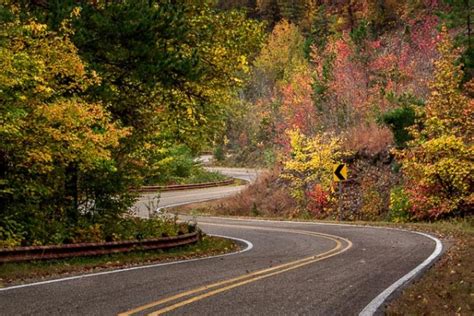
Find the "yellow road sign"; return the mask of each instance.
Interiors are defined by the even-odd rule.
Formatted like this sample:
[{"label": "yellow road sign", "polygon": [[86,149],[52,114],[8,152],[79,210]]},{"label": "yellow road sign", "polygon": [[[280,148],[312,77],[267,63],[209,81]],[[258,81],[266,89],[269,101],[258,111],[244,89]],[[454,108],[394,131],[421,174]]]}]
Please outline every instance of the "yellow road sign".
[{"label": "yellow road sign", "polygon": [[347,167],[345,164],[337,164],[339,165],[335,165],[333,169],[333,178],[335,182],[339,182],[342,181],[347,180],[348,176],[348,172]]}]

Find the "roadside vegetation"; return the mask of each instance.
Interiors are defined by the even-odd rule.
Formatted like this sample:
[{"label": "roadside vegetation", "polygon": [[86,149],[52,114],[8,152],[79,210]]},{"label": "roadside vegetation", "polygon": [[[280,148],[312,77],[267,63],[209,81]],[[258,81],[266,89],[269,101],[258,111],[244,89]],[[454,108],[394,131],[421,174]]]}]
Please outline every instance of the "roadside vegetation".
[{"label": "roadside vegetation", "polygon": [[[138,197],[135,188],[144,184],[168,184],[221,180],[219,175],[202,170],[192,159],[199,151],[213,148],[217,161],[229,159],[238,164],[264,165],[273,172],[232,204],[234,211],[308,218],[337,218],[340,206],[348,220],[388,220],[398,222],[431,220],[472,215],[473,205],[473,55],[470,10],[463,1],[351,1],[347,3],[266,1],[244,5],[239,2],[201,2],[181,4],[170,1],[96,1],[30,2],[11,0],[1,5],[0,78],[0,205],[0,239],[4,246],[24,245],[68,241],[76,228],[92,230],[95,225],[111,225],[120,222]],[[334,164],[347,163],[350,180],[344,183],[340,196],[332,177]],[[280,201],[281,208],[270,201]]]},{"label": "roadside vegetation", "polygon": [[[222,206],[229,212],[243,215],[254,214],[298,218],[337,219],[340,206],[345,220],[381,220],[397,222],[430,221],[472,215],[474,197],[473,182],[474,167],[472,142],[474,126],[472,43],[469,8],[459,1],[425,2],[421,1],[379,2],[361,1],[338,4],[324,3],[307,12],[304,0],[299,6],[286,6],[283,2],[270,6],[270,1],[253,8],[271,22],[272,26],[260,52],[256,57],[252,70],[253,75],[242,96],[243,109],[240,118],[233,121],[227,131],[227,136],[216,152],[222,161],[231,152],[230,163],[266,166],[271,172],[238,197],[228,199]],[[345,163],[349,169],[349,180],[343,183],[341,195],[332,176],[334,165]],[[269,12],[276,6],[281,18],[277,18]]]},{"label": "roadside vegetation", "polygon": [[32,231],[35,235],[21,235],[11,236],[0,241],[0,247],[9,248],[16,247],[20,245],[36,246],[43,245],[56,245],[78,243],[95,243],[117,241],[131,241],[175,236],[194,232],[197,228],[195,224],[184,222],[178,222],[176,217],[172,216],[162,216],[151,213],[151,217],[146,219],[136,217],[131,214],[115,220],[97,220],[92,224],[86,220],[78,221],[74,227],[60,229],[56,227],[55,234],[50,234],[48,223],[37,224]]},{"label": "roadside vegetation", "polygon": [[0,247],[8,247],[127,238],[135,234],[148,234],[151,228],[159,236],[163,230],[176,235],[175,224],[131,219],[126,216],[137,197],[136,188],[144,184],[166,184],[221,180],[220,175],[205,172],[194,163],[193,158],[199,151],[209,148],[224,130],[223,120],[233,112],[238,91],[248,79],[250,58],[259,50],[264,35],[262,23],[248,18],[238,10],[220,11],[208,2],[140,1],[7,1],[0,4],[0,157]]},{"label": "roadside vegetation", "polygon": [[166,250],[146,251],[139,251],[102,256],[86,257],[80,257],[60,260],[38,261],[19,263],[5,263],[0,266],[0,287],[10,286],[27,282],[42,281],[46,279],[103,271],[107,270],[125,268],[135,266],[196,258],[222,254],[239,250],[239,245],[231,240],[223,238],[204,235],[202,239],[195,244]]},{"label": "roadside vegetation", "polygon": [[183,184],[200,183],[221,181],[228,179],[220,173],[208,171],[198,163],[195,160],[194,154],[187,146],[181,145],[161,153],[161,157],[154,167],[146,176],[143,181],[145,185],[162,185]]}]

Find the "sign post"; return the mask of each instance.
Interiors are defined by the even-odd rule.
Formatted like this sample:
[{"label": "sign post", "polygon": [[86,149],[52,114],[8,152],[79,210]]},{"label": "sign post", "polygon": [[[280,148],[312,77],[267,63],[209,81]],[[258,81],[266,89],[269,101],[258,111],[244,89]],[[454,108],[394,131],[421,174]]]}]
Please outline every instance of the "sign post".
[{"label": "sign post", "polygon": [[334,166],[333,171],[333,178],[335,182],[338,182],[338,187],[339,195],[338,206],[339,220],[343,220],[342,203],[342,182],[346,180],[347,180],[348,176],[347,166],[344,164],[340,163],[340,164]]}]

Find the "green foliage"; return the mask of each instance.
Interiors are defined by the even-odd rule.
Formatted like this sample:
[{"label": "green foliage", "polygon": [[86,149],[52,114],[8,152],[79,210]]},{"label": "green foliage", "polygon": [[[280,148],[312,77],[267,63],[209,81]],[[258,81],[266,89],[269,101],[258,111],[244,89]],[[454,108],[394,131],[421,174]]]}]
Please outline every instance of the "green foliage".
[{"label": "green foliage", "polygon": [[276,156],[274,150],[270,149],[265,149],[263,153],[264,160],[265,166],[270,167],[274,166],[276,162]]},{"label": "green foliage", "polygon": [[369,24],[367,21],[363,20],[356,26],[358,27],[353,28],[350,33],[350,37],[353,43],[358,47],[362,46],[362,45],[369,37],[369,32],[370,32],[369,28]]},{"label": "green foliage", "polygon": [[218,145],[214,150],[213,156],[217,161],[221,162],[225,160],[225,158],[224,147],[222,145]]},{"label": "green foliage", "polygon": [[12,218],[10,217],[4,217],[0,219],[0,248],[7,248],[19,246],[24,238],[24,227]]},{"label": "green foliage", "polygon": [[172,182],[189,177],[193,179],[218,178],[195,167],[192,154],[211,143],[224,127],[223,123],[235,104],[236,92],[248,79],[249,61],[263,40],[262,24],[246,18],[244,13],[236,11],[219,12],[206,3],[177,3],[173,1],[128,1],[100,2],[54,1],[45,6],[8,1],[0,7],[0,190],[1,217],[14,219],[21,229],[2,222],[2,235],[9,245],[16,244],[20,235],[22,244],[41,244],[105,238],[98,225],[111,225],[123,217],[136,198],[129,188],[141,185],[142,181]]},{"label": "green foliage", "polygon": [[218,181],[225,179],[225,177],[219,173],[206,171],[199,164],[195,162],[194,156],[192,155],[191,150],[184,145],[177,145],[167,148],[161,148],[158,153],[152,153],[153,158],[151,159],[145,175],[145,183],[155,185],[183,184],[192,183],[200,183]]},{"label": "green foliage", "polygon": [[185,178],[191,176],[191,171],[195,165],[191,151],[191,150],[184,145],[179,145],[166,148],[157,148],[151,145],[146,155],[150,156],[146,172],[145,181],[148,184],[167,184],[175,182],[179,178]]},{"label": "green foliage", "polygon": [[136,218],[126,218],[110,223],[105,223],[100,226],[103,232],[104,239],[108,241],[127,240],[139,240],[173,236],[183,233],[183,229],[189,230],[184,226],[188,227],[186,223],[182,225],[177,223],[176,218],[153,217],[149,219],[144,219],[134,217]]},{"label": "green foliage", "polygon": [[193,168],[190,176],[184,179],[181,183],[198,183],[215,182],[222,181],[227,179],[229,179],[220,173],[216,172],[211,172],[206,170],[200,166],[196,166],[198,167]]},{"label": "green foliage", "polygon": [[150,133],[154,126],[159,125],[158,133],[167,141],[184,143],[195,151],[210,143],[223,128],[223,119],[234,98],[235,89],[242,85],[249,70],[248,59],[260,46],[262,38],[261,25],[245,18],[244,14],[236,11],[218,12],[204,3],[183,5],[168,1],[152,6],[148,1],[124,1],[112,3],[99,9],[92,5],[85,7],[77,24],[75,39],[81,53],[104,79],[103,84],[93,92],[99,98],[110,104],[110,111],[127,126],[134,126],[134,133],[127,145],[140,148],[142,135]]},{"label": "green foliage", "polygon": [[409,197],[404,190],[402,186],[398,186],[391,189],[390,195],[390,206],[389,213],[390,221],[398,223],[408,221],[410,218],[410,211],[411,207]]},{"label": "green foliage", "polygon": [[388,111],[380,117],[379,121],[389,127],[393,134],[396,146],[399,148],[405,147],[408,141],[412,140],[412,138],[407,127],[414,126],[416,117],[416,111],[415,107],[423,105],[421,101],[409,94],[404,94],[400,96],[390,95],[388,96],[389,101],[398,105],[398,107]]}]

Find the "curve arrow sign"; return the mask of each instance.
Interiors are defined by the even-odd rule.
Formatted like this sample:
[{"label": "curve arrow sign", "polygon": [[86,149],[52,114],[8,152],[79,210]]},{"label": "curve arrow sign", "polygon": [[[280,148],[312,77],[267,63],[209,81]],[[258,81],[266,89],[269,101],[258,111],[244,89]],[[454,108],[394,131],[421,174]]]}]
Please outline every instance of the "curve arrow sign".
[{"label": "curve arrow sign", "polygon": [[343,181],[347,180],[348,176],[347,175],[347,166],[344,164],[338,164],[340,165],[335,165],[333,174],[334,176],[334,181],[337,182]]}]

